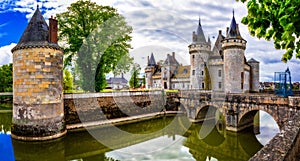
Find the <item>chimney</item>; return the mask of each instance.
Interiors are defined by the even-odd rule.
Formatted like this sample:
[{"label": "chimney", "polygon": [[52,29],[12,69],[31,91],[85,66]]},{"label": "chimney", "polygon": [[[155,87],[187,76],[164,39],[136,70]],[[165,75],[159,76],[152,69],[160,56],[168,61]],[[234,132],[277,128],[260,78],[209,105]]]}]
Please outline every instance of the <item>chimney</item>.
[{"label": "chimney", "polygon": [[172,56],[175,60],[175,52],[172,52]]},{"label": "chimney", "polygon": [[222,30],[219,30],[219,35],[222,35]]},{"label": "chimney", "polygon": [[149,64],[150,58],[149,60],[149,56],[147,56],[147,64]]},{"label": "chimney", "polygon": [[226,30],[226,37],[228,37],[229,33],[228,34],[229,30],[229,27],[227,27]]},{"label": "chimney", "polygon": [[54,19],[52,15],[50,19],[49,17],[49,42],[54,43],[56,43],[57,45],[58,39],[58,32],[57,34],[58,30],[58,22],[54,16]]},{"label": "chimney", "polygon": [[122,72],[121,77],[122,78],[124,78],[124,74]]}]

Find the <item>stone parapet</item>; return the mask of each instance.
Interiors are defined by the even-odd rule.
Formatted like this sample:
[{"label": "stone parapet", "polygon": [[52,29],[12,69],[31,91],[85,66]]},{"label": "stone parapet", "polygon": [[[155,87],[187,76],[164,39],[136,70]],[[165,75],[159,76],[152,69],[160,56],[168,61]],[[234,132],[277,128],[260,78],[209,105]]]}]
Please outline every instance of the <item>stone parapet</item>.
[{"label": "stone parapet", "polygon": [[258,161],[256,160],[265,161],[295,161],[299,159],[300,145],[300,112],[296,112],[298,113],[295,113],[294,117],[289,118],[284,127],[280,132],[279,134],[278,134],[265,146],[250,159],[250,161]]},{"label": "stone parapet", "polygon": [[165,94],[160,91],[154,91],[150,92],[127,92],[105,93],[76,94],[71,94],[65,95],[64,103],[65,119],[67,125],[80,123],[84,123],[112,119],[141,115],[152,113],[155,113],[163,111],[177,111],[179,105],[178,96],[175,94]]}]

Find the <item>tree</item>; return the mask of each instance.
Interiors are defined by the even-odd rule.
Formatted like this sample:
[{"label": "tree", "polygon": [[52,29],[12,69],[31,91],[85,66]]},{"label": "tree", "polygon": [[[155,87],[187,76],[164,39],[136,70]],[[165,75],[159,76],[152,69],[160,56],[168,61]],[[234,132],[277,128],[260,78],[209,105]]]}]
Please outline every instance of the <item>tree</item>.
[{"label": "tree", "polygon": [[0,92],[12,92],[13,90],[13,70],[12,63],[8,64],[7,64],[0,67]]},{"label": "tree", "polygon": [[[125,23],[125,18],[117,13],[117,10],[108,6],[102,6],[90,1],[80,0],[68,6],[68,11],[57,15],[59,26],[59,39],[67,43],[64,47],[65,60],[64,65],[71,65],[72,60],[75,60],[77,75],[80,80],[80,85],[83,90],[90,91],[99,91],[104,88],[106,85],[105,73],[106,74],[112,71],[117,71],[114,73],[126,72],[130,69],[128,65],[132,64],[132,60],[129,55],[129,51],[131,38],[130,33],[132,32],[132,28]],[[123,59],[127,61],[122,62]]]},{"label": "tree", "polygon": [[131,73],[131,77],[129,81],[129,84],[131,88],[139,88],[140,86],[140,84],[138,76],[140,72],[141,69],[138,63],[137,65],[136,62],[133,66]]},{"label": "tree", "polygon": [[146,85],[146,76],[144,74],[142,82],[143,86],[144,89]]},{"label": "tree", "polygon": [[237,1],[247,2],[248,15],[242,19],[242,23],[249,26],[248,27],[251,35],[260,38],[264,38],[269,41],[274,39],[274,45],[276,49],[285,49],[286,51],[284,55],[283,53],[282,60],[284,63],[291,59],[294,53],[296,54],[296,58],[300,59],[300,43],[299,39],[300,31],[300,6],[298,0],[237,0]]},{"label": "tree", "polygon": [[68,69],[64,69],[63,78],[63,88],[65,92],[67,92],[73,90],[73,77]]}]

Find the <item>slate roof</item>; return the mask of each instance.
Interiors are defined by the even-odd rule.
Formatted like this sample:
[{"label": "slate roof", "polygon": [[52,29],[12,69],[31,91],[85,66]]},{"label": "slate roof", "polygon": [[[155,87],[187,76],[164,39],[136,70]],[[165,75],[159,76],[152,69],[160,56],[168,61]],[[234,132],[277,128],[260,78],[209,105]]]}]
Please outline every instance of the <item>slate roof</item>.
[{"label": "slate roof", "polygon": [[173,55],[168,54],[166,60],[164,62],[165,65],[179,65],[178,61],[174,58],[176,57],[171,56]]},{"label": "slate roof", "polygon": [[249,61],[248,59],[248,63],[260,63],[258,61],[253,58],[252,57]]},{"label": "slate roof", "polygon": [[176,73],[173,78],[189,78],[190,76],[190,71],[191,67],[190,65],[182,66],[182,65],[178,67],[176,71]]},{"label": "slate roof", "polygon": [[156,62],[153,54],[152,52],[149,60],[148,65],[149,66],[156,66]]},{"label": "slate roof", "polygon": [[49,40],[49,28],[47,24],[38,7],[37,8],[31,19],[21,37],[18,43],[12,50],[12,52],[16,50],[24,48],[41,47],[46,47],[55,48],[61,50],[61,48],[55,43],[50,43]]},{"label": "slate roof", "polygon": [[228,36],[226,37],[227,39],[230,38],[234,38],[243,39],[240,34],[240,32],[235,19],[234,14],[234,10],[233,12],[233,16],[230,27],[228,32]]},{"label": "slate roof", "polygon": [[108,79],[107,78],[107,83],[110,84],[126,84],[129,82],[123,77],[120,78],[116,77],[112,77]]},{"label": "slate roof", "polygon": [[202,27],[200,17],[199,19],[198,28],[197,29],[197,33],[196,31],[197,37],[196,42],[199,42],[206,43],[206,41],[204,33]]}]

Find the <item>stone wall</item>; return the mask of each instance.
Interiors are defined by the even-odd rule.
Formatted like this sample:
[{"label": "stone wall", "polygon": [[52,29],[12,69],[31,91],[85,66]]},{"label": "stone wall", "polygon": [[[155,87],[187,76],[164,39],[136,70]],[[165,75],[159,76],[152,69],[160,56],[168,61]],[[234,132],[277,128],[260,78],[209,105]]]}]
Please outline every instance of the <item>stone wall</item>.
[{"label": "stone wall", "polygon": [[281,132],[275,136],[272,140],[257,153],[250,159],[250,161],[254,161],[258,160],[263,161],[295,161],[300,159],[300,154],[299,156],[300,148],[300,112],[297,112],[294,117],[289,118],[289,119]]},{"label": "stone wall", "polygon": [[13,79],[13,116],[12,135],[14,138],[26,140],[42,140],[42,138],[48,138],[58,133],[64,133],[65,130],[63,104],[62,81],[63,55],[62,51],[55,48],[45,47],[33,47],[31,48],[27,48],[15,50],[13,53]]},{"label": "stone wall", "polygon": [[159,112],[167,110],[168,111],[177,111],[179,103],[175,100],[178,96],[170,94],[165,95],[160,90],[155,92],[124,92],[116,93],[78,94],[73,94],[65,95],[64,101],[64,105],[65,117],[66,124],[73,124],[105,120],[140,115]]}]

